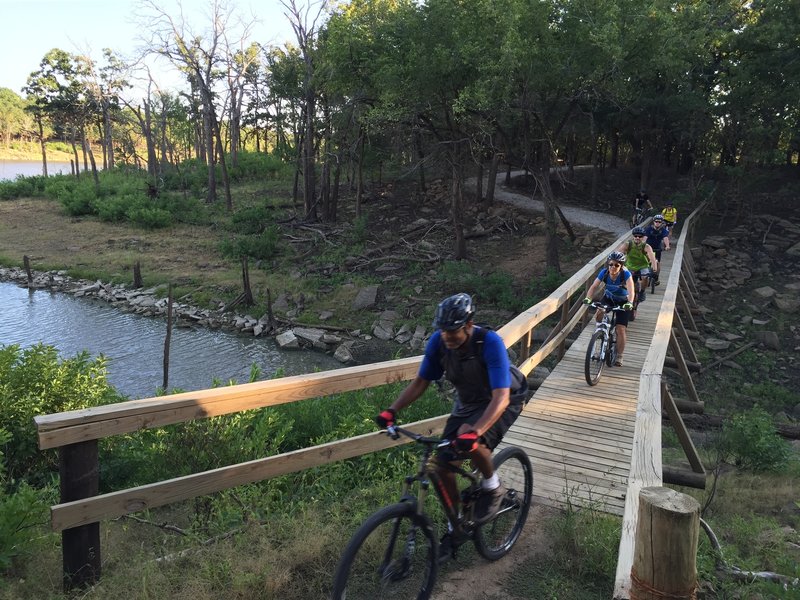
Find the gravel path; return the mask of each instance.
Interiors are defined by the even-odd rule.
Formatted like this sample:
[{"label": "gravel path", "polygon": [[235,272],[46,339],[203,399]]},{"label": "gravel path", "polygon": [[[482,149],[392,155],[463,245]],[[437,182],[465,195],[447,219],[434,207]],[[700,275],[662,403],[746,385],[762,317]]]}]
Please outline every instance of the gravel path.
[{"label": "gravel path", "polygon": [[[630,230],[627,221],[619,217],[601,212],[592,211],[575,207],[561,206],[561,210],[568,221],[591,227],[595,227],[620,235]],[[544,213],[544,206],[543,201],[535,199],[530,196],[511,190],[503,184],[506,177],[505,173],[497,176],[497,183],[495,191],[495,199],[502,202],[513,205],[524,210]],[[469,186],[477,186],[477,179],[469,179]],[[512,176],[521,175],[524,171],[512,172]]]}]

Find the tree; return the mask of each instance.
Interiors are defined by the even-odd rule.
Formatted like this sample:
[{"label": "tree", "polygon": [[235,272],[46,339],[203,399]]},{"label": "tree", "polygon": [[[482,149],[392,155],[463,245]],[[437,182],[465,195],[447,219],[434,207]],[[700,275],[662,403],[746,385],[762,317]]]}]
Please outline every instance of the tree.
[{"label": "tree", "polygon": [[13,137],[18,137],[29,128],[30,117],[25,112],[25,103],[23,99],[9,88],[0,88],[0,140],[7,149],[9,148]]}]

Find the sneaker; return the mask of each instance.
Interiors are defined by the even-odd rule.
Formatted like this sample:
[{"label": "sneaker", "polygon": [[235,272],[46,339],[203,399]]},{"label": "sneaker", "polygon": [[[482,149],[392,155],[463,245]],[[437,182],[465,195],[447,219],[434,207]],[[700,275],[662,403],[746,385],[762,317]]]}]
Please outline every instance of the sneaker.
[{"label": "sneaker", "polygon": [[507,492],[506,488],[502,484],[494,490],[483,490],[476,504],[474,514],[474,519],[475,523],[480,525],[492,519],[497,513]]},{"label": "sneaker", "polygon": [[660,284],[660,280],[656,279],[655,284],[657,286],[661,285]]},{"label": "sneaker", "polygon": [[624,366],[623,365],[623,359],[621,356],[617,356],[614,362],[614,365],[620,367]]},{"label": "sneaker", "polygon": [[643,289],[640,291],[639,300],[640,303],[645,301],[646,299],[646,291]]}]

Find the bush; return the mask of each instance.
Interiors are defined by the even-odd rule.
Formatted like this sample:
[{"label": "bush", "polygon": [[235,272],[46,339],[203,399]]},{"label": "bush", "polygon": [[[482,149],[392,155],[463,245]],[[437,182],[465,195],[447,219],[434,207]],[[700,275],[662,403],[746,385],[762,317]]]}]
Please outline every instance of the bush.
[{"label": "bush", "polygon": [[279,238],[277,227],[273,225],[259,235],[247,236],[223,240],[220,244],[220,250],[223,255],[232,258],[239,258],[246,256],[258,260],[270,260],[279,255],[280,251]]},{"label": "bush", "polygon": [[167,227],[172,225],[172,215],[164,209],[139,205],[131,206],[126,212],[126,215],[130,221],[147,229],[154,229]]},{"label": "bush", "polygon": [[253,206],[238,211],[233,214],[231,220],[231,225],[233,230],[238,233],[248,235],[263,233],[271,219],[270,213],[265,206]]},{"label": "bush", "polygon": [[270,154],[251,152],[240,152],[238,155],[238,166],[229,168],[229,176],[232,182],[238,182],[249,179],[275,179],[281,177],[290,170],[290,167],[279,158]]},{"label": "bush", "polygon": [[106,381],[106,360],[103,356],[93,359],[85,351],[71,358],[60,359],[55,347],[39,344],[22,350],[19,346],[0,346],[0,406],[4,407],[0,413],[0,428],[8,432],[11,438],[4,444],[5,459],[10,480],[25,479],[30,481],[47,476],[47,472],[57,470],[56,455],[54,451],[41,452],[38,448],[35,427],[32,419],[36,416],[117,402],[121,398]]},{"label": "bush", "polygon": [[719,441],[722,454],[727,460],[732,459],[738,467],[756,472],[779,471],[787,466],[790,455],[790,449],[788,444],[776,433],[769,414],[757,406],[748,412],[736,415],[724,425]]}]

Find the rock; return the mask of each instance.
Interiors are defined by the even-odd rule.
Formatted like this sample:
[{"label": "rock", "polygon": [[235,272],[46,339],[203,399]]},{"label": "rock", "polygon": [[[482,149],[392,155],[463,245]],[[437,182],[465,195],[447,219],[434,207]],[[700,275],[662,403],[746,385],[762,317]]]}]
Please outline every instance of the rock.
[{"label": "rock", "polygon": [[729,245],[726,239],[718,237],[708,237],[701,241],[702,246],[707,246],[716,249],[725,248]]},{"label": "rock", "polygon": [[319,319],[320,321],[324,321],[328,320],[334,316],[334,312],[329,310],[323,310],[319,315]]},{"label": "rock", "polygon": [[295,349],[300,348],[300,344],[298,339],[292,330],[281,333],[276,337],[276,341],[278,345],[281,349]]},{"label": "rock", "polygon": [[253,329],[253,333],[254,337],[260,336],[264,329],[262,325],[258,324]]},{"label": "rock", "polygon": [[725,332],[727,333],[720,333],[721,337],[728,341],[736,341],[741,339],[744,337],[741,335],[735,334]]},{"label": "rock", "polygon": [[376,304],[379,286],[375,285],[371,285],[359,290],[352,305],[353,310],[360,310],[372,307]]},{"label": "rock", "polygon": [[732,342],[715,338],[707,338],[704,344],[706,348],[717,351],[721,350],[725,350],[729,348]]},{"label": "rock", "polygon": [[400,314],[393,310],[384,310],[379,316],[379,320],[388,321],[393,322],[400,319]]},{"label": "rock", "polygon": [[769,320],[766,320],[753,318],[752,320],[752,324],[758,326],[763,326],[769,323]]},{"label": "rock", "polygon": [[785,251],[785,255],[786,254],[790,256],[800,256],[800,243],[796,243]]},{"label": "rock", "polygon": [[772,299],[777,308],[784,312],[793,313],[800,307],[800,300],[797,296],[778,294]]},{"label": "rock", "polygon": [[337,347],[337,348],[333,355],[335,359],[344,364],[352,364],[356,362],[351,351],[352,342],[345,342]]},{"label": "rock", "polygon": [[758,297],[762,299],[767,300],[773,297],[777,294],[777,291],[773,288],[769,286],[765,286],[763,287],[757,288],[753,291]]},{"label": "rock", "polygon": [[414,350],[420,350],[424,346],[426,329],[423,327],[418,325],[415,329],[414,333],[410,342],[410,347]]},{"label": "rock", "polygon": [[394,338],[397,343],[404,344],[410,341],[414,337],[408,326],[404,324],[397,333]]},{"label": "rock", "polygon": [[325,335],[325,331],[320,329],[312,328],[295,327],[293,330],[294,335],[301,339],[309,342],[316,347],[326,348],[323,338]]},{"label": "rock", "polygon": [[385,341],[391,340],[394,336],[393,324],[391,321],[377,320],[373,326],[372,334],[376,337]]},{"label": "rock", "polygon": [[289,310],[290,306],[288,297],[286,293],[281,293],[276,300],[272,304],[273,309],[278,311],[285,312]]},{"label": "rock", "polygon": [[753,332],[753,336],[756,341],[762,344],[766,347],[775,350],[780,350],[781,348],[780,340],[776,332],[772,331],[757,331]]}]

